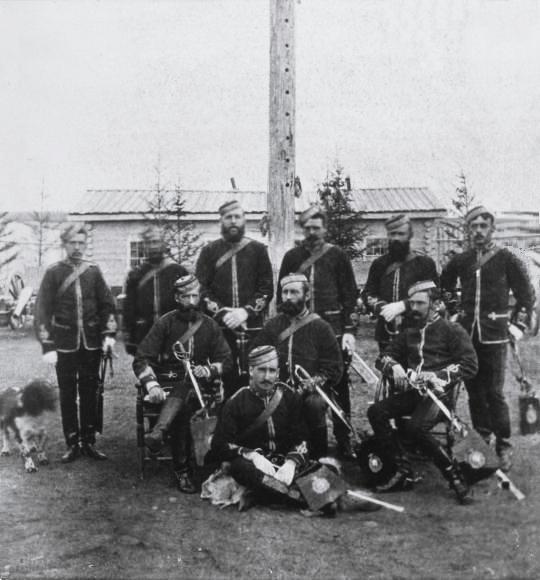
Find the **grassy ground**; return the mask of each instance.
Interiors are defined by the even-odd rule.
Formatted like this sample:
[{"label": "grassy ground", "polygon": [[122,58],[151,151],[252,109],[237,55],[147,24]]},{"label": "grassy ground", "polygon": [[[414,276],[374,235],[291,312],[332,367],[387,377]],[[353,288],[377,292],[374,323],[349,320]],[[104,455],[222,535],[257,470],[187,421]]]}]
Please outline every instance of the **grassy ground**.
[{"label": "grassy ground", "polygon": [[[540,528],[540,436],[515,436],[515,467],[511,476],[528,497],[520,503],[492,479],[476,485],[474,506],[459,507],[438,474],[427,463],[419,463],[416,468],[426,476],[413,492],[393,494],[384,498],[406,506],[404,515],[384,510],[373,513],[343,513],[334,519],[305,518],[294,510],[258,508],[240,514],[233,508],[218,510],[195,496],[184,496],[170,486],[166,468],[142,481],[138,479],[135,437],[134,390],[129,360],[119,344],[114,377],[106,386],[105,429],[98,446],[109,454],[110,460],[99,464],[84,458],[66,466],[58,461],[64,449],[58,413],[50,417],[50,465],[41,468],[37,474],[25,474],[19,457],[0,458],[0,493],[2,512],[0,544],[0,579],[37,578],[296,578],[540,578],[539,532]],[[0,328],[0,347],[3,369],[1,386],[22,385],[34,376],[47,374],[36,342],[28,335]],[[374,394],[358,383],[353,394],[355,425],[366,428],[365,409]],[[526,367],[536,386],[540,375],[538,338],[523,344]],[[506,385],[515,427],[517,423],[518,390],[510,367]],[[368,339],[373,329],[368,325],[359,341],[358,350],[371,363],[376,350]],[[351,479],[358,482],[360,475],[355,467],[349,469]]]}]

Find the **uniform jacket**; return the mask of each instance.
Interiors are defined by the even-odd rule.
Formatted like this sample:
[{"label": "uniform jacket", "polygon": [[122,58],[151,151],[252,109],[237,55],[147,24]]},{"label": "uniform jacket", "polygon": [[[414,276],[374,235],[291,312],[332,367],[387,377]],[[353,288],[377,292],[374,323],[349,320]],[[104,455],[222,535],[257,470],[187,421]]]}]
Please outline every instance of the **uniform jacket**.
[{"label": "uniform jacket", "polygon": [[133,361],[133,368],[136,375],[140,379],[148,375],[150,368],[154,370],[158,380],[178,380],[184,377],[184,368],[181,362],[174,356],[173,345],[188,329],[197,320],[202,319],[202,323],[193,336],[183,344],[185,351],[189,353],[191,362],[195,365],[210,365],[214,363],[221,363],[223,373],[230,370],[232,364],[230,350],[217,323],[206,315],[198,312],[194,321],[189,322],[183,318],[181,313],[176,310],[164,315],[155,323],[139,345]]},{"label": "uniform jacket", "polygon": [[307,431],[302,415],[302,403],[300,397],[290,389],[283,387],[283,395],[279,404],[269,419],[259,427],[245,436],[241,436],[255,421],[269,403],[273,393],[266,396],[259,395],[251,387],[243,387],[238,391],[225,403],[212,440],[212,449],[220,460],[232,459],[240,454],[246,448],[250,450],[259,449],[265,453],[269,452],[285,455],[300,465],[307,461]]},{"label": "uniform jacket", "polygon": [[267,322],[253,341],[252,348],[264,345],[271,345],[275,347],[278,353],[280,369],[280,379],[294,385],[294,365],[299,364],[312,376],[319,376],[325,379],[325,388],[330,388],[338,383],[343,372],[343,365],[341,351],[334,332],[331,326],[321,318],[317,318],[299,329],[290,337],[283,341],[279,342],[278,336],[293,323],[293,318],[284,314],[279,314]]},{"label": "uniform jacket", "polygon": [[219,238],[203,247],[196,265],[196,275],[201,285],[201,296],[208,314],[214,317],[222,307],[244,307],[248,313],[247,324],[249,328],[256,328],[262,326],[263,314],[273,296],[273,274],[266,246],[256,241],[252,240],[235,255],[220,266],[216,267],[218,260],[236,245]]},{"label": "uniform jacket", "polygon": [[[406,299],[409,287],[416,282],[426,280],[432,280],[438,285],[439,279],[434,261],[427,256],[411,252],[411,257],[405,261],[396,269],[391,268],[393,261],[388,253],[375,259],[370,267],[366,284],[362,292],[363,301],[367,304],[368,298],[375,298],[378,303],[373,312],[378,315],[381,309],[385,304]],[[388,339],[388,335],[383,318],[379,316],[375,333],[375,339],[380,342]],[[406,318],[404,324],[402,328],[406,326]]]},{"label": "uniform jacket", "polygon": [[126,295],[123,307],[123,326],[127,336],[126,342],[135,348],[141,341],[150,329],[152,325],[162,315],[176,308],[176,303],[174,297],[174,284],[177,279],[188,274],[186,269],[167,257],[157,268],[146,262],[135,268],[128,274],[126,282]]},{"label": "uniform jacket", "polygon": [[[350,259],[345,252],[335,245],[327,244],[331,248],[325,253],[309,268],[304,273],[310,282],[311,290],[310,310],[318,314],[331,325],[337,336],[341,336],[344,332],[354,333],[355,329],[351,316],[355,308],[358,291]],[[279,274],[279,280],[291,273],[297,272],[302,263],[311,256],[310,250],[303,244],[288,251],[283,258]],[[281,303],[281,298],[278,292],[277,302]]]},{"label": "uniform jacket", "polygon": [[450,322],[437,315],[433,321],[429,322],[422,328],[410,327],[401,333],[389,344],[376,362],[376,366],[389,376],[391,367],[398,362],[405,369],[411,369],[417,372],[424,371],[434,371],[438,377],[453,385],[458,381],[472,378],[476,375],[478,368],[477,356],[470,338],[462,327],[456,323]]},{"label": "uniform jacket", "polygon": [[74,266],[68,259],[52,264],[46,271],[39,289],[36,304],[35,328],[44,352],[51,350],[62,352],[75,352],[82,346],[89,350],[96,350],[102,347],[103,333],[108,331],[107,325],[115,314],[115,300],[97,265],[85,261],[81,263],[89,267],[59,295],[59,291],[64,281],[74,270]]},{"label": "uniform jacket", "polygon": [[458,278],[461,283],[461,305],[463,315],[460,321],[464,328],[472,335],[476,327],[479,341],[483,344],[495,344],[508,342],[508,323],[511,318],[509,314],[509,293],[511,289],[516,302],[514,312],[524,308],[530,317],[534,302],[535,294],[524,263],[511,250],[491,245],[491,250],[498,250],[478,268],[478,255],[475,248],[454,256],[444,269],[440,279],[443,292],[455,293]]}]

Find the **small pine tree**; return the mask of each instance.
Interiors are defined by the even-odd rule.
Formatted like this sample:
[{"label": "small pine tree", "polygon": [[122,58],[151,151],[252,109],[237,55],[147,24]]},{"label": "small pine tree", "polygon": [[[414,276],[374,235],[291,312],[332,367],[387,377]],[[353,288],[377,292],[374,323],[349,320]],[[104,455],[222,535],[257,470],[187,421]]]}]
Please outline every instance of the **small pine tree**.
[{"label": "small pine tree", "polygon": [[459,183],[456,189],[456,195],[451,201],[453,206],[453,210],[455,221],[445,223],[445,231],[453,246],[461,250],[468,249],[471,243],[469,230],[466,223],[465,216],[474,205],[475,197],[470,191],[463,170],[458,177]]},{"label": "small pine tree", "polygon": [[321,204],[328,216],[327,225],[327,241],[338,246],[347,253],[351,260],[360,257],[365,251],[362,246],[362,242],[366,234],[367,228],[361,221],[361,213],[354,210],[352,206],[352,197],[350,189],[350,181],[343,177],[344,168],[337,162],[335,168],[319,186],[317,192]]},{"label": "small pine tree", "polygon": [[175,186],[174,190],[167,190],[162,186],[160,176],[158,171],[158,177],[153,194],[148,201],[148,210],[144,213],[149,229],[158,229],[164,243],[168,246],[171,257],[177,262],[185,265],[190,264],[199,251],[202,244],[200,240],[200,233],[195,232],[195,227],[193,223],[185,219],[186,215],[184,195],[179,185]]},{"label": "small pine tree", "polygon": [[7,212],[0,212],[0,270],[17,258],[16,242],[11,239],[11,232],[9,226],[11,222]]}]

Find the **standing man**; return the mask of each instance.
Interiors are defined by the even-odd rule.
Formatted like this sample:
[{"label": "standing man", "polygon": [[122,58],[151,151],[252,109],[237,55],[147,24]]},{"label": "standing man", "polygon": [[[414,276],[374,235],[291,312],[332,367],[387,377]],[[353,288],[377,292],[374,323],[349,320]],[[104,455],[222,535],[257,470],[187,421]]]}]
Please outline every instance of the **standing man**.
[{"label": "standing man", "polygon": [[438,312],[438,291],[434,283],[430,280],[417,283],[410,288],[408,302],[411,324],[391,342],[377,360],[377,366],[392,382],[392,395],[371,405],[368,410],[368,418],[376,436],[383,446],[396,460],[397,470],[390,480],[379,487],[378,491],[390,491],[412,485],[411,468],[391,425],[391,420],[410,415],[410,420],[405,423],[408,436],[433,461],[456,494],[458,501],[463,504],[471,503],[470,492],[457,466],[441,442],[429,432],[439,420],[440,412],[435,402],[428,396],[409,386],[409,373],[413,373],[414,379],[432,389],[445,405],[453,406],[454,390],[461,380],[472,379],[477,372],[477,358],[470,339],[460,326],[441,317]]},{"label": "standing man", "polygon": [[230,397],[237,389],[248,382],[246,361],[248,340],[262,327],[264,313],[273,296],[273,274],[266,247],[262,244],[245,236],[245,227],[246,221],[244,211],[238,201],[233,200],[224,204],[219,208],[222,237],[203,247],[196,265],[196,275],[201,284],[201,295],[206,312],[220,324],[233,354],[233,369],[224,375],[225,397]]},{"label": "standing man", "polygon": [[175,309],[176,305],[174,298],[174,284],[176,280],[188,274],[187,270],[172,259],[168,253],[167,247],[158,231],[151,231],[142,236],[148,252],[147,259],[141,264],[130,271],[126,281],[126,295],[123,308],[123,333],[126,350],[129,354],[134,355],[138,345],[156,321],[164,314]]},{"label": "standing man", "polygon": [[[83,224],[71,224],[62,232],[61,237],[67,258],[47,268],[37,296],[35,323],[38,337],[47,360],[55,360],[59,388],[63,430],[68,449],[61,459],[63,463],[74,461],[81,453],[96,460],[107,459],[106,455],[95,448],[95,437],[98,407],[97,403],[98,377],[102,345],[105,336],[116,332],[115,307],[114,298],[97,265],[83,259],[87,242],[87,232]],[[77,409],[77,396],[79,400],[79,409]]]},{"label": "standing man", "polygon": [[[309,432],[310,455],[315,459],[326,456],[328,451],[326,420],[327,405],[314,388],[315,384],[329,393],[339,383],[343,370],[341,351],[332,327],[317,314],[309,311],[307,305],[311,297],[309,284],[305,274],[291,274],[280,281],[282,303],[278,306],[279,314],[268,321],[254,340],[253,346],[271,345],[277,350],[280,366],[280,379],[288,384],[298,386],[304,391],[303,398],[304,413]],[[311,375],[311,381],[299,381],[295,375],[295,367],[298,363]]]},{"label": "standing man", "polygon": [[[173,467],[178,489],[185,493],[194,493],[196,489],[191,478],[189,424],[192,411],[189,402],[195,390],[182,362],[175,357],[175,350],[179,349],[192,364],[192,371],[204,395],[213,396],[215,382],[231,367],[230,350],[217,323],[200,312],[200,284],[193,275],[186,275],[175,282],[174,294],[176,309],[167,313],[156,322],[140,344],[133,361],[133,367],[135,374],[146,390],[149,403],[164,403],[157,421],[152,430],[145,438],[145,444],[155,454],[161,449],[165,434],[170,433]],[[174,386],[167,399],[159,381],[173,382]]]},{"label": "standing man", "polygon": [[[462,316],[460,322],[471,337],[478,356],[479,370],[477,375],[466,382],[472,423],[476,430],[489,442],[491,434],[495,435],[497,453],[500,459],[501,469],[508,471],[512,466],[511,433],[509,411],[503,392],[509,322],[523,328],[529,325],[535,296],[525,265],[510,249],[496,246],[492,239],[495,228],[494,214],[483,206],[478,206],[471,209],[465,217],[472,239],[473,247],[451,259],[441,275],[441,287],[448,297],[455,294],[458,278],[461,284],[461,302]],[[509,297],[510,289],[513,294],[515,304],[510,314]]]},{"label": "standing man", "polygon": [[[333,385],[337,395],[337,402],[350,419],[351,409],[348,368],[355,346],[354,326],[351,316],[354,311],[358,292],[350,259],[342,249],[325,241],[327,230],[327,216],[319,205],[313,205],[300,215],[299,221],[303,228],[304,240],[301,245],[288,251],[283,258],[279,274],[279,281],[291,273],[302,273],[308,278],[310,287],[309,310],[317,314],[331,325],[342,350],[345,369],[338,383]],[[333,414],[334,428],[338,454],[345,458],[354,458],[354,453],[352,449],[348,430],[337,417]]]},{"label": "standing man", "polygon": [[413,235],[412,227],[408,216],[400,214],[388,219],[385,223],[388,240],[388,252],[374,260],[370,267],[366,284],[362,294],[362,298],[367,308],[378,317],[375,333],[375,338],[382,353],[389,343],[407,324],[404,315],[406,308],[407,289],[416,282],[424,280],[432,280],[438,285],[439,280],[435,264],[432,258],[417,253],[410,248],[410,241]]}]

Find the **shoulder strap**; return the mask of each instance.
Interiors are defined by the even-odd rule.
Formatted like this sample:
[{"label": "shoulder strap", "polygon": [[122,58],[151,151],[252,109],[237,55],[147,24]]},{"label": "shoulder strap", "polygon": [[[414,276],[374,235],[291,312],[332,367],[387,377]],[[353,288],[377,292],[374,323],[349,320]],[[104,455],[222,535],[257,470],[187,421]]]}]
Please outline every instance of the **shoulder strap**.
[{"label": "shoulder strap", "polygon": [[281,387],[277,386],[275,391],[269,403],[258,417],[239,435],[238,439],[243,440],[247,436],[267,422],[279,405],[283,396],[283,391]]},{"label": "shoulder strap", "polygon": [[145,273],[138,282],[137,287],[139,289],[146,284],[146,282],[150,279],[156,274],[164,270],[170,266],[176,264],[172,260],[164,264],[159,266],[156,268],[152,268]]},{"label": "shoulder strap", "polygon": [[251,239],[247,238],[243,238],[238,244],[231,248],[216,261],[215,266],[216,270],[222,266],[235,255],[239,252],[249,244],[251,243]]},{"label": "shoulder strap", "polygon": [[477,269],[479,269],[495,256],[501,249],[501,247],[496,246],[492,248],[487,252],[481,256],[480,257],[477,262]]},{"label": "shoulder strap", "polygon": [[58,299],[62,296],[72,283],[74,283],[86,270],[92,266],[92,263],[86,262],[76,267],[64,280],[58,290],[56,295],[56,299]]},{"label": "shoulder strap", "polygon": [[200,319],[196,320],[194,324],[187,329],[182,336],[178,339],[180,343],[184,344],[186,342],[190,340],[195,334],[202,324],[203,320],[202,316]]},{"label": "shoulder strap", "polygon": [[332,244],[325,243],[322,247],[312,254],[298,267],[297,272],[300,273],[305,273],[305,271],[309,269],[312,265],[332,248]]},{"label": "shoulder strap", "polygon": [[291,325],[282,331],[278,336],[277,340],[278,344],[284,341],[301,328],[315,320],[321,317],[315,313],[311,313],[306,316],[300,320],[294,320]]}]

